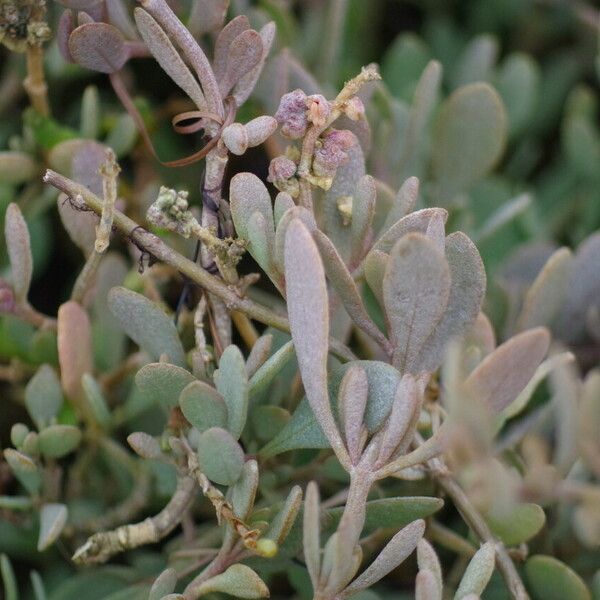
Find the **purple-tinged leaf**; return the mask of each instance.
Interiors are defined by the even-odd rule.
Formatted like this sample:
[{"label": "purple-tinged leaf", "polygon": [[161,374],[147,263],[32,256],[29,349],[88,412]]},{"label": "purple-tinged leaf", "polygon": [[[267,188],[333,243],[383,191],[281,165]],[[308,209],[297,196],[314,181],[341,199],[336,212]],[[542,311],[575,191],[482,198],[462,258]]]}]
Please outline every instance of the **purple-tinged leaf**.
[{"label": "purple-tinged leaf", "polygon": [[293,219],[287,228],[284,253],[289,322],[292,337],[307,399],[316,418],[342,464],[347,463],[347,454],[335,421],[329,399],[327,384],[327,367],[329,324],[328,298],[323,265],[317,248],[308,229],[299,219]]},{"label": "purple-tinged leaf", "polygon": [[467,378],[466,383],[473,396],[477,401],[488,405],[495,412],[500,412],[505,408],[517,397],[534,375],[538,367],[547,353],[551,337],[545,328],[537,328],[526,331],[511,338],[486,357]]},{"label": "purple-tinged leaf", "polygon": [[443,581],[442,572],[439,558],[432,545],[424,538],[418,543],[417,550],[417,559],[419,570],[429,570],[433,575],[435,580],[439,587],[441,594]]},{"label": "purple-tinged leaf", "polygon": [[74,61],[86,68],[105,73],[113,73],[120,70],[127,61],[129,56],[124,37],[116,27],[105,23],[87,23],[76,28],[69,38],[68,44],[70,53]]},{"label": "purple-tinged leaf", "polygon": [[258,32],[250,29],[243,32],[234,39],[230,45],[227,57],[227,64],[225,72],[219,82],[219,87],[223,98],[226,97],[235,84],[259,64],[263,53],[262,40]]},{"label": "purple-tinged leaf", "polygon": [[307,485],[304,504],[303,527],[303,542],[304,558],[309,575],[315,591],[318,584],[320,572],[320,508],[319,491],[316,483],[312,481]]},{"label": "purple-tinged leaf", "polygon": [[344,375],[338,393],[338,402],[340,417],[349,454],[353,464],[357,464],[361,454],[361,440],[365,431],[364,416],[369,393],[367,376],[364,369],[357,365],[351,365]]},{"label": "purple-tinged leaf", "polygon": [[190,15],[187,24],[188,28],[196,38],[203,35],[220,29],[223,25],[229,6],[230,0],[195,0],[192,4]]},{"label": "purple-tinged leaf", "polygon": [[371,319],[367,312],[357,287],[351,275],[335,247],[326,235],[317,229],[313,233],[313,237],[321,255],[328,278],[338,293],[344,307],[356,325],[379,344],[387,352],[391,353],[391,344]]},{"label": "purple-tinged leaf", "polygon": [[238,37],[243,32],[250,29],[250,24],[248,18],[244,15],[239,15],[234,18],[220,31],[215,44],[213,60],[213,71],[218,81],[224,76],[227,68],[229,48],[234,39]]},{"label": "purple-tinged leaf", "polygon": [[392,408],[383,432],[378,458],[376,467],[382,467],[395,453],[399,446],[407,447],[412,439],[420,413],[421,399],[415,379],[408,373],[402,377],[396,391]]},{"label": "purple-tinged leaf", "polygon": [[351,264],[358,262],[362,256],[365,249],[365,243],[369,234],[375,211],[376,195],[376,189],[375,180],[369,175],[365,175],[357,184],[352,206],[352,212],[351,233],[352,239],[350,260]]},{"label": "purple-tinged leaf", "polygon": [[86,11],[94,7],[102,2],[102,0],[58,0],[62,5],[68,8],[79,11]]},{"label": "purple-tinged leaf", "polygon": [[538,326],[551,326],[564,303],[569,291],[568,282],[570,269],[573,262],[572,252],[567,248],[561,248],[550,257],[527,292],[517,324],[519,330],[523,330]]},{"label": "purple-tinged leaf", "polygon": [[377,299],[382,308],[384,304],[383,295],[383,281],[387,264],[389,259],[389,255],[378,250],[372,250],[367,256],[364,265],[365,278],[371,290]]},{"label": "purple-tinged leaf", "polygon": [[128,40],[140,40],[134,24],[130,17],[128,4],[122,0],[104,0],[104,4],[107,12],[108,20],[111,24],[119,29],[125,36]]},{"label": "purple-tinged leaf", "polygon": [[425,529],[425,521],[418,520],[408,525],[396,534],[364,572],[346,588],[346,592],[350,592],[354,593],[365,589],[371,586],[380,580],[402,563],[414,550],[420,540],[423,536]]},{"label": "purple-tinged leaf", "polygon": [[373,246],[373,250],[378,250],[387,253],[389,253],[396,242],[405,235],[409,233],[414,232],[425,234],[432,218],[436,215],[441,215],[444,225],[448,216],[447,210],[440,208],[428,208],[413,212],[400,219],[389,228],[379,239]]},{"label": "purple-tinged leaf", "polygon": [[445,240],[446,236],[445,231],[445,224],[443,216],[439,213],[435,213],[429,222],[425,234],[426,236],[433,241],[440,251],[445,252]]},{"label": "purple-tinged leaf", "polygon": [[445,258],[432,241],[418,233],[410,233],[401,238],[394,247],[387,265],[383,283],[384,304],[392,343],[394,347],[394,364],[403,372],[419,373],[423,370],[416,360],[423,346],[441,319],[447,306],[451,283],[449,267]]},{"label": "purple-tinged leaf", "polygon": [[246,371],[248,378],[251,378],[270,356],[273,343],[273,334],[264,334],[255,342],[246,361]]},{"label": "purple-tinged leaf", "polygon": [[93,364],[91,330],[90,321],[87,312],[76,302],[70,301],[63,304],[58,310],[57,331],[58,354],[61,373],[61,383],[66,396],[72,400],[78,401],[83,395],[82,378],[84,374],[93,372]]},{"label": "purple-tinged leaf", "polygon": [[135,20],[141,35],[149,50],[162,68],[171,78],[192,100],[200,110],[206,108],[206,102],[200,86],[164,31],[152,16],[141,8],[137,7],[134,12]]},{"label": "purple-tinged leaf", "polygon": [[257,65],[249,72],[240,78],[233,90],[233,95],[238,106],[241,106],[247,99],[254,89],[261,74],[267,57],[274,40],[276,32],[276,27],[273,22],[269,22],[261,28],[259,34],[261,38],[262,46],[262,55]]},{"label": "purple-tinged leaf", "polygon": [[284,247],[289,225],[294,219],[299,219],[310,232],[316,231],[317,227],[313,213],[304,207],[300,206],[293,206],[284,213],[279,222],[276,230],[275,239],[275,261],[278,269],[282,274],[284,271]]},{"label": "purple-tinged leaf", "polygon": [[75,27],[74,13],[70,10],[65,10],[61,15],[58,25],[56,37],[57,39],[57,45],[64,60],[70,63],[74,62],[73,58],[71,55],[69,47],[69,38]]},{"label": "purple-tinged leaf", "polygon": [[410,177],[403,182],[399,189],[387,214],[384,225],[381,229],[381,233],[386,232],[395,223],[412,212],[417,201],[419,192],[420,183],[418,177]]},{"label": "purple-tinged leaf", "polygon": [[5,238],[11,267],[12,281],[12,286],[15,298],[18,303],[26,303],[33,272],[33,260],[31,252],[30,237],[29,231],[20,209],[16,203],[10,203],[6,210],[5,219]]}]

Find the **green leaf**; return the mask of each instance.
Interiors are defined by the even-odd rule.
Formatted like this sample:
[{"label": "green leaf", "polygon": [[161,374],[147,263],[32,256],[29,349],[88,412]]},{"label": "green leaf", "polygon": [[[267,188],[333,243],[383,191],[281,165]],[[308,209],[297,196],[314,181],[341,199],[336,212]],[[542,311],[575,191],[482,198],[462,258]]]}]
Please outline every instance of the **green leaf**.
[{"label": "green leaf", "polygon": [[160,307],[142,295],[121,287],[111,289],[108,299],[109,308],[127,334],[145,351],[156,361],[165,353],[171,362],[178,366],[185,366],[186,362],[184,351],[175,326],[172,319],[168,317]]},{"label": "green leaf", "polygon": [[507,546],[516,546],[529,540],[539,533],[546,521],[545,513],[539,505],[531,503],[523,503],[515,506],[513,510],[508,514],[500,516],[498,518],[488,515],[485,518],[493,533],[503,541]]},{"label": "green leaf", "polygon": [[249,396],[252,397],[266,390],[275,378],[287,364],[294,354],[294,346],[292,341],[288,341],[271,356],[252,376],[249,381]]},{"label": "green leaf", "polygon": [[40,528],[37,548],[39,552],[42,552],[51,546],[57,540],[66,524],[68,516],[67,507],[63,504],[45,504],[41,506],[40,515]]},{"label": "green leaf", "polygon": [[34,461],[29,457],[22,453],[10,448],[4,450],[4,456],[10,468],[15,476],[30,494],[35,494],[39,490],[42,480],[40,471]]},{"label": "green leaf", "polygon": [[437,195],[441,201],[449,202],[460,192],[464,191],[490,171],[499,159],[504,149],[507,126],[506,113],[500,97],[492,87],[485,83],[475,83],[459,88],[442,105],[432,141],[432,165],[434,177],[437,184]]},{"label": "green leaf", "polygon": [[242,564],[234,564],[222,573],[211,578],[202,583],[195,591],[198,596],[216,592],[224,593],[238,598],[249,599],[269,598],[269,591],[267,587],[260,577],[250,568]]},{"label": "green leaf", "polygon": [[488,34],[484,34],[476,37],[469,43],[457,61],[453,75],[453,81],[454,87],[462,86],[480,81],[486,81],[490,79],[492,70],[495,64],[498,51],[498,43],[495,37]]},{"label": "green leaf", "polygon": [[214,427],[203,432],[198,439],[198,456],[201,469],[212,482],[222,485],[233,485],[241,475],[244,464],[244,452],[232,435],[224,429]]},{"label": "green leaf", "polygon": [[5,239],[11,267],[12,285],[17,302],[22,303],[26,302],[33,273],[33,261],[31,250],[30,234],[27,225],[19,207],[16,203],[10,203],[6,210],[5,217]]},{"label": "green leaf", "polygon": [[516,136],[526,128],[536,106],[538,99],[540,80],[540,71],[534,60],[526,54],[513,53],[504,60],[495,78],[495,85],[504,102],[507,112],[511,136]]},{"label": "green leaf", "polygon": [[104,429],[109,428],[111,423],[111,414],[99,384],[91,375],[86,373],[82,379],[82,385],[84,393],[84,398],[90,413],[95,421]]},{"label": "green leaf", "polygon": [[63,403],[63,397],[59,379],[54,370],[48,365],[41,365],[34,376],[30,380],[25,389],[25,403],[29,414],[39,430],[45,427],[58,413]]},{"label": "green leaf", "polygon": [[[439,498],[422,496],[408,497],[387,498],[370,501],[366,503],[366,509],[364,530],[371,531],[380,527],[399,529],[418,519],[426,518],[441,509],[445,502]],[[343,507],[335,507],[327,511],[327,528],[337,527],[343,513]]]},{"label": "green leaf", "polygon": [[257,462],[254,460],[245,461],[241,476],[237,481],[230,489],[228,494],[235,516],[245,521],[250,515],[252,511],[259,483],[259,475]]},{"label": "green leaf", "polygon": [[138,388],[155,403],[167,409],[177,406],[178,400],[181,393],[185,387],[196,380],[192,374],[186,370],[176,365],[161,362],[159,363],[151,363],[143,366],[137,373],[135,377],[135,381]]},{"label": "green leaf", "polygon": [[[368,430],[372,433],[381,427],[391,408],[395,391],[400,380],[400,373],[389,364],[377,361],[353,361],[334,368],[328,383],[328,391],[330,400],[335,412],[339,387],[345,373],[352,364],[362,367],[366,372],[369,385],[369,396],[367,401],[366,416],[365,420]],[[290,421],[275,439],[261,449],[260,454],[266,458],[289,450],[301,448],[327,448],[329,444],[320,427],[305,397],[299,404]]]},{"label": "green leaf", "polygon": [[52,458],[59,458],[64,456],[73,451],[80,443],[82,436],[81,430],[74,426],[70,425],[52,425],[40,431],[38,439],[40,452],[47,457]]},{"label": "green leaf", "polygon": [[24,183],[34,178],[36,171],[36,163],[29,155],[24,152],[14,151],[0,151],[0,182],[16,185]]},{"label": "green leaf", "polygon": [[162,600],[163,597],[174,592],[177,581],[177,572],[171,568],[167,568],[157,577],[152,586],[147,600]]},{"label": "green leaf", "polygon": [[224,399],[216,390],[204,382],[198,381],[193,381],[184,388],[179,397],[179,405],[185,417],[198,431],[203,432],[212,427],[227,428],[228,410]]},{"label": "green leaf", "polygon": [[47,600],[47,594],[45,590],[44,584],[42,579],[38,572],[33,569],[30,573],[30,578],[32,586],[34,598],[36,600]]},{"label": "green leaf", "polygon": [[254,431],[258,439],[264,442],[269,441],[279,434],[288,423],[291,417],[290,412],[280,406],[267,405],[263,405],[252,409],[251,413],[251,420]]},{"label": "green leaf", "polygon": [[387,265],[383,282],[383,292],[386,315],[389,324],[390,338],[394,348],[394,364],[399,366],[401,371],[417,374],[423,370],[417,360],[419,353],[442,317],[447,305],[451,283],[448,263],[442,253],[431,240],[418,233],[410,233],[400,239],[394,247]]},{"label": "green leaf", "polygon": [[2,576],[4,591],[4,596],[5,600],[19,600],[19,597],[16,578],[10,559],[6,554],[2,553],[0,556],[0,575]]},{"label": "green leaf", "polygon": [[382,77],[394,96],[400,99],[408,101],[412,97],[416,83],[431,57],[431,52],[420,38],[413,33],[401,33],[394,41],[385,55],[382,62]]},{"label": "green leaf", "polygon": [[237,440],[240,436],[246,423],[248,407],[248,383],[244,358],[238,347],[230,344],[224,351],[219,361],[219,369],[213,374],[217,390],[223,398],[227,407],[227,429]]},{"label": "green leaf", "polygon": [[583,580],[576,572],[559,560],[551,556],[541,555],[534,555],[525,562],[525,572],[529,590],[534,600],[587,600],[591,600],[591,594]]}]

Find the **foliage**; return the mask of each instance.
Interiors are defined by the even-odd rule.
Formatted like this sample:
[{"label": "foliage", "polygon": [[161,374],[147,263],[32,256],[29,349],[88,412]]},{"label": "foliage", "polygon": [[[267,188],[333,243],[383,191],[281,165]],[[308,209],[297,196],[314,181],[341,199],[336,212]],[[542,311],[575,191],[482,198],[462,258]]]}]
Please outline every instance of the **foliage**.
[{"label": "foliage", "polygon": [[[0,573],[6,600],[236,597],[469,599],[599,598],[600,496],[600,243],[598,201],[600,152],[593,40],[599,14],[583,2],[560,6],[510,0],[437,3],[345,0],[318,2],[219,0],[61,0],[60,5],[0,0],[0,40],[7,66],[0,82],[0,138],[0,197],[4,226],[0,291],[0,343],[2,398],[0,485]],[[419,32],[402,33],[381,48],[382,15],[395,11],[420,18]],[[556,40],[560,46],[550,58],[544,50]],[[199,150],[181,137],[194,134]]]}]

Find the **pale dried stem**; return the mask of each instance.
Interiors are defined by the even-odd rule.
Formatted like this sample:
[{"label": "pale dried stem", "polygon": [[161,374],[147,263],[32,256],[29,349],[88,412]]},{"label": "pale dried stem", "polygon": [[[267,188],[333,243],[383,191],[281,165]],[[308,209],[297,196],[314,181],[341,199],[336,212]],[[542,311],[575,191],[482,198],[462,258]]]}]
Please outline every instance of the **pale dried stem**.
[{"label": "pale dried stem", "polygon": [[[288,320],[265,307],[245,297],[241,297],[235,288],[226,284],[219,278],[210,274],[200,266],[173,250],[158,237],[143,228],[121,212],[116,210],[114,216],[114,225],[119,231],[157,259],[172,266],[195,283],[221,299],[227,306],[229,310],[237,310],[260,322],[286,332],[290,331]],[[103,203],[101,199],[83,186],[51,170],[47,170],[43,180],[64,192],[73,200],[79,196],[97,214],[101,213]],[[354,360],[355,356],[345,345],[333,338],[329,340],[331,352],[345,361]]]},{"label": "pale dried stem", "polygon": [[27,75],[24,81],[24,87],[29,97],[31,105],[36,111],[45,116],[49,116],[50,112],[47,90],[43,66],[43,50],[41,46],[28,44],[26,51],[26,55]]}]

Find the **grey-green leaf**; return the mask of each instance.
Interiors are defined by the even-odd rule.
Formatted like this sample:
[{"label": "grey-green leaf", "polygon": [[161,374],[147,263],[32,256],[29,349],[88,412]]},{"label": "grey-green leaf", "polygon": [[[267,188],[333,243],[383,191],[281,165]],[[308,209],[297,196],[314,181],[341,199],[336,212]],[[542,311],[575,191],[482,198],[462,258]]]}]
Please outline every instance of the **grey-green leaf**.
[{"label": "grey-green leaf", "polygon": [[12,284],[16,300],[21,303],[26,301],[30,286],[33,272],[33,260],[31,252],[30,236],[28,228],[20,209],[16,203],[10,203],[6,210],[5,217],[5,236],[7,249],[11,266]]},{"label": "grey-green leaf", "polygon": [[56,373],[53,368],[48,365],[41,365],[34,376],[30,380],[25,389],[25,402],[28,412],[38,429],[45,427],[58,413],[63,403],[63,396],[60,382]]},{"label": "grey-green leaf", "polygon": [[172,363],[179,366],[186,366],[185,354],[175,326],[171,318],[166,315],[160,307],[142,295],[122,287],[117,287],[110,290],[108,301],[110,310],[126,333],[145,351],[156,361],[163,354],[167,354]]},{"label": "grey-green leaf", "polygon": [[82,386],[84,394],[84,399],[90,414],[98,425],[105,429],[111,426],[111,414],[99,383],[89,374],[87,373],[82,376]]},{"label": "grey-green leaf", "polygon": [[394,363],[402,371],[412,372],[416,374],[423,370],[416,360],[423,346],[443,315],[447,305],[451,284],[449,266],[444,256],[431,240],[418,233],[410,233],[400,239],[394,247],[388,262],[383,282],[383,294],[387,320],[389,324],[390,336],[394,349]]},{"label": "grey-green leaf", "polygon": [[486,287],[486,277],[483,263],[475,245],[463,232],[456,232],[446,237],[445,254],[450,270],[451,284],[446,311],[424,345],[417,361],[410,368],[414,370],[419,369],[429,372],[436,370],[441,364],[447,345],[451,338],[465,334],[475,321],[481,309]]},{"label": "grey-green leaf", "polygon": [[179,405],[185,417],[198,431],[202,432],[213,427],[227,428],[228,409],[222,395],[206,383],[201,381],[193,381],[184,388],[179,397]]},{"label": "grey-green leaf", "polygon": [[[439,498],[423,496],[407,496],[403,497],[384,498],[370,501],[366,503],[366,509],[364,531],[372,531],[380,527],[393,528],[399,529],[418,519],[424,519],[441,509],[444,505],[444,501]],[[336,526],[341,518],[343,511],[343,507],[337,507],[328,510],[326,523],[328,528]]]},{"label": "grey-green leaf", "polygon": [[486,542],[477,552],[470,561],[454,596],[455,600],[460,600],[471,594],[481,595],[488,583],[493,573],[495,566],[495,548],[493,542]]},{"label": "grey-green leaf", "polygon": [[244,463],[244,455],[243,450],[231,434],[224,429],[215,427],[207,430],[198,437],[198,456],[201,469],[212,482],[222,485],[233,485],[241,475]]},{"label": "grey-green leaf", "polygon": [[45,456],[51,458],[60,458],[72,452],[80,443],[82,436],[81,430],[74,426],[61,424],[57,425],[52,425],[40,431],[38,439],[39,447],[40,452]]},{"label": "grey-green leaf", "polygon": [[174,592],[177,581],[177,572],[172,568],[168,568],[163,571],[160,574],[155,580],[151,588],[148,598],[148,600],[162,600],[163,597]]},{"label": "grey-green leaf", "polygon": [[243,355],[237,346],[231,345],[224,350],[219,361],[219,368],[214,377],[217,390],[223,398],[227,407],[227,429],[236,439],[240,437],[247,419],[248,405],[248,382]]},{"label": "grey-green leaf", "polygon": [[198,596],[208,594],[212,592],[219,592],[227,594],[234,597],[246,599],[256,599],[269,597],[269,591],[266,585],[258,575],[248,566],[241,564],[234,564],[222,573],[211,578],[205,581],[194,590]]},{"label": "grey-green leaf", "polygon": [[488,83],[474,83],[462,87],[455,91],[442,105],[432,141],[433,154],[432,159],[433,174],[438,186],[438,197],[445,202],[451,201],[457,193],[464,191],[490,171],[499,159],[504,149],[507,127],[506,111],[497,92]]},{"label": "grey-green leaf", "polygon": [[31,494],[35,494],[39,489],[42,481],[40,472],[34,461],[29,456],[10,448],[4,449],[4,456],[11,470],[18,480],[27,490]]},{"label": "grey-green leaf", "polygon": [[177,405],[180,394],[185,387],[192,382],[196,381],[193,375],[186,370],[178,366],[162,362],[160,363],[151,363],[146,365],[139,370],[135,377],[135,382],[139,389],[156,403],[168,409]]},{"label": "grey-green leaf", "polygon": [[63,504],[54,503],[56,504],[44,504],[40,510],[40,528],[37,549],[40,553],[49,547],[57,540],[66,524],[68,516],[67,507]]}]

